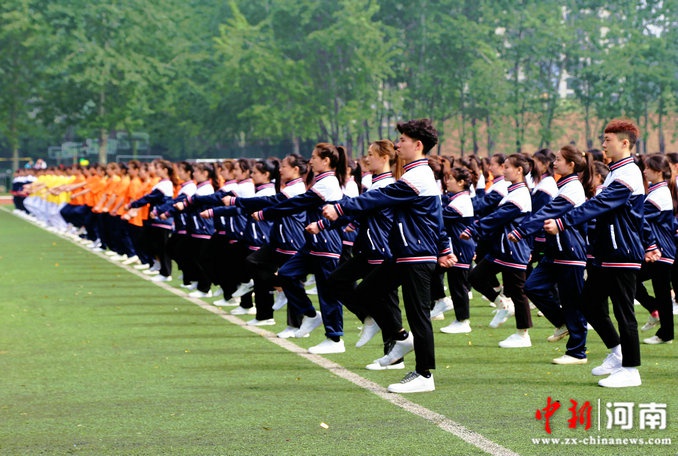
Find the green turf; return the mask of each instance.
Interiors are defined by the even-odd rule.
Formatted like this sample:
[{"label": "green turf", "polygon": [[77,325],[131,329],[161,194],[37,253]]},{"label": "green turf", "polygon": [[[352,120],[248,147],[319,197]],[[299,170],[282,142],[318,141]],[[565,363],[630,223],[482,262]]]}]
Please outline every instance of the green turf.
[{"label": "green turf", "polygon": [[[381,455],[468,455],[485,453],[461,439],[296,355],[173,294],[84,249],[0,210],[0,454],[27,454],[158,455],[162,454]],[[564,343],[548,344],[544,340],[552,331],[547,322],[535,316],[531,349],[501,350],[496,344],[511,333],[510,322],[499,330],[487,328],[492,311],[485,301],[475,298],[471,307],[473,332],[468,335],[436,334],[436,392],[406,396],[412,401],[444,416],[519,454],[675,455],[677,446],[538,446],[530,439],[546,437],[543,421],[535,420],[535,410],[545,407],[549,396],[563,404],[550,420],[554,437],[672,438],[677,441],[676,357],[674,345],[643,346],[642,387],[612,391],[598,387],[589,366],[553,366],[550,359],[563,353]],[[604,408],[606,402],[666,403],[669,410],[667,430],[616,429],[598,431],[595,416],[599,399],[603,407],[602,426],[606,423]],[[345,323],[347,353],[326,357],[383,386],[402,378],[403,371],[371,372],[363,367],[381,354],[378,341],[355,350],[359,321],[347,314]],[[570,399],[594,405],[592,429],[568,429]],[[594,332],[589,337],[591,363],[601,362],[606,351]],[[295,342],[306,349],[324,338],[318,330],[309,338]],[[271,332],[284,328],[282,314]],[[450,322],[450,314],[444,322],[433,322],[436,329]],[[639,309],[639,320],[644,321],[647,315]]]}]

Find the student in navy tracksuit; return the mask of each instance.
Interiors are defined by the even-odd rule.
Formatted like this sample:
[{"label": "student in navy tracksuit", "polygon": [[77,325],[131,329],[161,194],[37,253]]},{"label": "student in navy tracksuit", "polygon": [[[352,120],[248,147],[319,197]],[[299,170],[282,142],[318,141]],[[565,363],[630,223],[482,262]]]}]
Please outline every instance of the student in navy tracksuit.
[{"label": "student in navy tracksuit", "polygon": [[160,268],[159,275],[153,277],[152,281],[171,281],[171,273],[172,267],[171,258],[167,246],[173,227],[173,219],[160,219],[155,211],[156,206],[161,205],[166,202],[171,201],[174,195],[174,187],[177,183],[172,163],[166,160],[155,160],[155,173],[161,179],[152,189],[150,193],[135,201],[130,202],[125,209],[142,207],[149,203],[151,216],[148,238],[150,250],[160,263]]},{"label": "student in navy tracksuit", "polygon": [[[358,197],[343,201],[339,204],[324,206],[323,215],[333,221],[340,215],[357,215],[387,207],[394,210],[394,225],[389,238],[393,260],[384,262],[375,272],[369,276],[371,284],[365,287],[367,291],[382,293],[402,285],[402,292],[407,318],[412,334],[404,330],[401,321],[388,309],[373,305],[368,312],[394,343],[388,354],[376,361],[383,366],[391,365],[411,351],[415,350],[416,370],[406,375],[401,382],[389,385],[389,392],[402,393],[434,391],[435,386],[431,370],[435,368],[434,342],[430,317],[431,281],[437,263],[447,268],[456,260],[451,253],[443,225],[440,192],[426,155],[437,143],[437,132],[428,118],[398,124],[397,129],[400,133],[397,155],[404,160],[404,173],[398,181],[385,187],[364,193]],[[366,303],[377,303],[381,301],[366,299]]]},{"label": "student in navy tracksuit", "polygon": [[[477,264],[470,274],[469,279],[472,286],[497,306],[496,314],[489,326],[495,328],[506,322],[510,315],[515,315],[517,332],[498,344],[503,348],[524,348],[532,346],[528,331],[532,324],[528,300],[524,292],[527,265],[531,256],[532,238],[527,238],[519,244],[511,243],[506,236],[531,213],[531,196],[525,182],[525,176],[531,171],[533,162],[531,158],[523,154],[511,154],[504,163],[504,178],[510,182],[507,195],[502,200],[494,212],[476,221],[460,234],[461,239],[477,238],[490,244],[488,252]],[[498,290],[496,278],[497,273],[502,273],[503,294]]]},{"label": "student in navy tracksuit", "polygon": [[[269,244],[271,231],[273,223],[269,221],[259,221],[247,216],[246,212],[239,206],[232,205],[236,199],[227,195],[223,200],[224,206],[216,207],[203,213],[202,216],[215,217],[228,216],[241,213],[247,217],[239,246],[228,259],[232,267],[230,276],[233,282],[242,284],[233,296],[242,296],[242,300],[252,302],[253,291],[256,296],[257,308],[239,307],[230,312],[234,315],[263,315],[258,309],[259,305],[263,305],[263,312],[268,318],[249,320],[248,325],[271,325],[275,323],[269,310],[273,303],[272,298],[273,288],[269,284],[255,283],[252,269],[246,266],[246,260],[252,253]],[[255,188],[254,198],[266,198],[275,196],[280,188],[279,160],[274,158],[259,160],[252,166],[251,175]],[[238,198],[237,201],[246,202],[247,198]]]},{"label": "student in navy tracksuit", "polygon": [[441,328],[441,332],[451,334],[466,333],[471,332],[470,322],[469,293],[471,286],[468,278],[471,264],[475,254],[475,243],[473,239],[463,240],[459,237],[465,228],[473,222],[474,212],[470,195],[471,175],[470,170],[460,167],[455,167],[450,171],[446,181],[446,186],[449,193],[448,203],[443,209],[443,218],[446,230],[452,246],[452,251],[457,258],[457,263],[447,270],[448,287],[452,300],[456,319],[449,325]]},{"label": "student in navy tracksuit", "polygon": [[[581,295],[584,283],[584,274],[586,266],[586,225],[571,227],[556,235],[546,235],[543,255],[539,263],[529,276],[524,287],[526,295],[556,328],[554,334],[546,339],[550,342],[555,342],[569,335],[565,355],[551,360],[555,364],[569,365],[578,364],[585,364],[587,360],[586,350],[587,322],[581,310]],[[542,231],[545,220],[562,216],[583,203],[587,199],[582,180],[591,193],[593,189],[593,157],[570,145],[566,145],[557,152],[554,164],[554,171],[562,176],[557,183],[558,193],[554,199],[529,216],[509,234],[509,240],[517,242]],[[581,181],[577,173],[582,173]]]},{"label": "student in navy tracksuit", "polygon": [[[626,387],[639,386],[642,382],[637,368],[640,364],[640,351],[637,321],[634,312],[634,300],[637,276],[643,261],[655,261],[662,255],[654,242],[645,248],[643,244],[643,219],[644,189],[642,175],[631,156],[631,152],[639,135],[639,130],[631,121],[613,120],[605,128],[603,148],[610,159],[610,171],[604,183],[605,189],[599,194],[560,218],[546,220],[544,226],[547,233],[555,235],[569,227],[579,225],[596,217],[596,229],[588,235],[592,241],[593,255],[582,295],[584,315],[611,351],[602,364],[591,371],[593,375],[612,375],[597,382],[604,387]],[[609,317],[608,296],[620,329],[618,333]]]},{"label": "student in navy tracksuit", "polygon": [[[339,266],[330,276],[330,283],[333,293],[337,295],[346,308],[356,315],[363,325],[356,347],[362,347],[381,329],[358,298],[362,287],[369,285],[369,280],[365,280],[360,286],[355,282],[365,278],[387,259],[391,258],[391,253],[387,238],[393,226],[393,210],[387,207],[373,212],[362,214],[355,218],[343,218],[347,225],[343,230],[357,233],[353,250],[353,256]],[[395,182],[391,169],[397,159],[393,143],[388,140],[380,140],[370,144],[365,160],[365,165],[371,173],[370,186],[366,191],[373,191],[391,184]],[[382,293],[384,304],[399,312],[397,289]],[[404,364],[400,362],[394,366],[381,367],[377,362],[366,366],[371,370],[378,370],[398,368],[404,368]]]},{"label": "student in navy tracksuit", "polygon": [[[321,230],[318,234],[307,233],[305,246],[300,250],[279,269],[278,276],[289,305],[296,312],[304,315],[302,323],[294,337],[303,337],[322,324],[324,324],[326,339],[318,345],[309,348],[310,353],[318,354],[345,353],[343,337],[343,324],[342,303],[329,291],[327,280],[331,272],[337,267],[342,251],[342,241],[338,229]],[[314,182],[309,190],[304,193],[252,214],[256,220],[274,220],[301,212],[306,213],[306,225],[322,219],[321,209],[323,204],[339,201],[344,197],[341,188],[346,178],[346,152],[344,148],[327,143],[318,143],[313,150],[309,163],[315,176]],[[302,282],[310,272],[315,275],[321,312],[317,312],[307,295]]]},{"label": "student in navy tracksuit", "polygon": [[[247,324],[254,326],[263,326],[275,324],[273,317],[274,311],[283,307],[287,301],[282,291],[273,291],[275,287],[280,288],[277,272],[279,268],[303,248],[306,242],[304,229],[306,225],[306,214],[296,213],[275,220],[270,231],[269,242],[246,257],[246,266],[253,278],[256,298],[256,317]],[[279,172],[283,187],[276,195],[247,198],[229,198],[224,201],[226,206],[235,205],[247,213],[252,213],[305,193],[307,189],[302,177],[307,174],[308,166],[307,161],[299,154],[290,154],[282,160]],[[287,328],[276,335],[281,338],[292,338],[301,325],[301,317],[288,307],[287,316]]]},{"label": "student in navy tracksuit", "polygon": [[[678,201],[676,184],[671,175],[671,168],[669,162],[663,154],[653,154],[645,158],[643,173],[649,185],[648,193],[644,205],[644,214],[647,229],[651,231],[658,244],[661,251],[661,257],[657,262],[643,264],[639,273],[636,292],[636,299],[651,313],[648,322],[640,329],[644,331],[649,330],[660,324],[657,334],[642,341],[647,344],[655,344],[670,343],[674,338],[674,330],[671,291],[671,274],[676,252],[675,238],[676,234],[675,214]],[[654,296],[650,296],[642,283],[647,280],[651,280]]]},{"label": "student in navy tracksuit", "polygon": [[[534,213],[553,200],[558,192],[558,187],[553,176],[554,172],[553,165],[555,158],[555,154],[549,149],[541,149],[533,154],[535,168],[531,174],[535,185],[531,191],[532,199],[532,212]],[[546,241],[543,228],[534,234],[533,251],[527,275],[529,276],[532,264],[538,263],[543,255]]]}]

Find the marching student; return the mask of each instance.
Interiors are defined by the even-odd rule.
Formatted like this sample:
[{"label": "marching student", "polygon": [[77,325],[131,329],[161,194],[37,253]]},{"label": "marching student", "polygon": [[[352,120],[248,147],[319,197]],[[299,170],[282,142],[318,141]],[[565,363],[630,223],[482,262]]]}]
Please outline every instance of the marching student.
[{"label": "marching student", "polygon": [[[596,196],[559,218],[545,220],[544,227],[547,233],[555,235],[569,227],[579,225],[595,218],[596,224],[595,231],[591,233],[593,258],[590,264],[581,299],[586,305],[583,309],[586,318],[610,351],[603,363],[591,370],[593,375],[610,375],[597,383],[602,387],[638,387],[642,382],[637,368],[640,364],[640,349],[637,322],[634,311],[634,301],[638,272],[643,261],[654,262],[662,255],[654,242],[645,249],[643,243],[643,221],[644,189],[642,175],[631,156],[631,152],[640,133],[638,128],[633,122],[625,120],[612,120],[605,128],[602,147],[610,161],[610,171],[604,183],[605,188]],[[618,333],[609,316],[608,297],[612,302],[612,307],[619,326]]]},{"label": "marching student", "polygon": [[[531,174],[534,184],[535,184],[531,192],[532,198],[532,213],[536,212],[553,200],[558,193],[558,187],[553,176],[554,174],[553,164],[555,159],[555,154],[549,149],[541,149],[533,154],[534,168]],[[531,270],[532,263],[538,263],[543,255],[546,241],[545,237],[545,233],[542,229],[535,233],[533,239],[533,251],[531,260],[527,270]]]},{"label": "marching student", "polygon": [[[365,278],[387,259],[391,258],[391,253],[387,238],[393,226],[393,210],[387,207],[361,215],[355,219],[343,218],[347,224],[343,231],[356,232],[353,256],[339,266],[329,277],[330,287],[347,309],[356,315],[363,325],[356,347],[361,347],[380,331],[379,326],[362,305],[358,297],[361,293],[361,286],[369,286],[370,280],[365,280],[363,284],[357,286],[356,281]],[[366,192],[382,188],[395,182],[391,169],[396,160],[396,153],[393,143],[388,140],[379,140],[370,145],[364,161],[366,169],[370,172],[370,186]],[[385,290],[383,294],[383,304],[399,312],[397,287],[390,290]],[[371,370],[400,369],[405,367],[401,359],[393,364],[384,367],[375,362],[366,367]],[[383,332],[385,346],[388,341],[386,336]]]},{"label": "marching student", "polygon": [[[571,227],[556,235],[546,234],[543,255],[535,269],[531,272],[524,286],[525,294],[556,328],[553,335],[546,338],[550,342],[556,342],[569,335],[565,354],[552,360],[552,363],[566,365],[583,364],[587,362],[586,348],[587,324],[581,309],[582,304],[581,295],[584,283],[584,274],[586,266],[586,225],[575,227]],[[586,193],[593,192],[593,159],[591,155],[581,151],[571,145],[566,145],[557,152],[554,164],[554,171],[562,177],[557,181],[558,193],[554,199],[529,216],[508,235],[510,241],[517,242],[542,231],[545,220],[563,215],[582,204],[586,199]],[[581,172],[581,180],[577,174]]]},{"label": "marching student", "polygon": [[[337,267],[342,251],[342,239],[337,229],[328,229],[315,234],[306,233],[306,244],[278,270],[278,276],[289,305],[296,313],[303,314],[302,324],[294,337],[303,337],[319,326],[324,324],[326,340],[308,349],[310,353],[318,354],[345,353],[343,337],[343,323],[342,304],[329,290],[327,280],[331,272]],[[295,213],[306,212],[306,226],[323,218],[321,212],[323,203],[340,201],[344,196],[341,188],[346,178],[346,152],[344,148],[327,143],[318,143],[313,150],[309,163],[315,176],[312,187],[304,193],[252,214],[256,220],[275,220]],[[304,290],[303,281],[310,272],[315,275],[321,312],[317,312]]]},{"label": "marching student", "polygon": [[[385,187],[364,193],[358,197],[345,200],[340,203],[326,205],[323,209],[323,215],[330,220],[336,220],[339,215],[357,215],[389,207],[394,211],[394,225],[389,238],[393,259],[384,262],[363,281],[369,279],[369,285],[365,284],[365,296],[358,296],[367,307],[369,315],[373,317],[391,343],[385,356],[375,361],[382,366],[392,365],[414,349],[416,363],[415,370],[406,375],[400,382],[388,386],[388,391],[396,393],[426,392],[436,390],[431,370],[435,369],[435,359],[433,333],[430,317],[431,282],[437,263],[445,267],[452,265],[456,259],[451,253],[443,225],[440,192],[426,156],[437,143],[438,135],[429,118],[399,123],[397,127],[400,137],[397,145],[398,155],[404,162],[404,173],[398,181]],[[406,314],[412,333],[404,330],[400,313],[381,305],[380,298],[373,299],[372,293],[381,294],[401,286]]]},{"label": "marching student", "polygon": [[450,292],[456,319],[450,325],[440,328],[441,332],[450,334],[467,333],[471,332],[470,321],[470,312],[469,293],[471,286],[468,278],[469,272],[475,253],[475,242],[471,239],[464,240],[459,237],[467,226],[473,222],[474,213],[470,194],[471,180],[471,171],[461,167],[455,167],[450,170],[446,180],[446,186],[449,193],[448,203],[443,209],[443,218],[446,230],[452,246],[452,251],[458,259],[452,267],[447,269],[448,288]]},{"label": "marching student", "polygon": [[153,186],[152,191],[141,198],[128,204],[125,209],[138,208],[149,205],[149,212],[153,218],[149,222],[149,229],[148,236],[149,246],[152,253],[157,259],[160,267],[159,274],[152,278],[153,281],[166,282],[171,281],[172,262],[167,247],[168,242],[173,226],[173,219],[168,219],[164,220],[157,218],[157,214],[153,213],[155,207],[171,200],[174,195],[174,186],[178,184],[172,163],[166,160],[159,159],[155,161],[154,167],[156,175],[160,178],[159,182]]},{"label": "marching student", "polygon": [[[495,211],[475,221],[460,234],[461,240],[474,238],[487,242],[488,252],[471,272],[469,278],[471,285],[497,307],[496,314],[488,326],[495,328],[506,322],[510,315],[515,315],[517,332],[499,343],[500,348],[523,348],[532,347],[528,331],[532,324],[528,300],[524,292],[527,265],[530,259],[532,247],[531,236],[519,244],[510,243],[507,238],[508,234],[531,213],[531,196],[524,177],[531,171],[533,162],[531,158],[523,154],[511,154],[504,162],[504,178],[510,182],[507,195],[501,200]],[[499,290],[499,283],[496,277],[498,273],[502,273],[503,295]]]},{"label": "marching student", "polygon": [[[276,271],[303,247],[306,241],[304,231],[306,224],[306,217],[304,213],[296,213],[275,220],[270,231],[269,242],[264,244],[257,250],[248,255],[245,264],[254,280],[254,290],[256,298],[256,317],[246,323],[251,326],[264,326],[276,324],[273,318],[274,311],[283,307],[287,302],[284,292],[275,290],[281,288]],[[307,173],[308,165],[306,160],[298,154],[290,154],[282,160],[279,170],[279,180],[283,188],[274,196],[257,196],[249,198],[225,197],[223,203],[227,206],[235,205],[247,213],[252,213],[307,192],[306,185],[302,177]],[[287,327],[277,335],[281,338],[292,338],[301,325],[302,316],[298,315],[288,305],[287,310]]]},{"label": "marching student", "polygon": [[[648,321],[640,330],[644,331],[650,330],[659,324],[660,326],[655,335],[642,341],[646,344],[657,344],[670,343],[674,337],[674,329],[671,292],[671,274],[676,252],[675,236],[676,232],[675,216],[678,203],[678,191],[669,162],[664,155],[655,154],[645,157],[643,174],[649,184],[648,193],[645,199],[644,208],[644,217],[647,225],[646,229],[650,229],[661,250],[661,258],[655,262],[643,263],[639,272],[635,297],[650,313]],[[643,282],[651,279],[654,296],[650,296]]]}]

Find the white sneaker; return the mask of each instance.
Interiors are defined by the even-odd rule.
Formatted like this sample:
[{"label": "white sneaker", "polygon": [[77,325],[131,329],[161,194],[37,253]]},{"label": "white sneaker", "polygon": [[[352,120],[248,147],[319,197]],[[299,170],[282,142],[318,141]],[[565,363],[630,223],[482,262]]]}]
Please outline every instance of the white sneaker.
[{"label": "white sneaker", "polygon": [[632,387],[639,386],[642,384],[638,369],[621,367],[613,372],[609,377],[600,380],[598,384],[603,387],[614,388]]},{"label": "white sneaker", "polygon": [[394,393],[407,393],[430,392],[435,390],[434,380],[432,375],[428,378],[422,376],[415,372],[410,372],[398,383],[392,384],[388,386],[388,391]]},{"label": "white sneaker", "polygon": [[171,276],[163,276],[159,274],[150,279],[152,280],[150,281],[157,282],[169,282],[173,279],[172,278]]},{"label": "white sneaker", "polygon": [[673,340],[665,341],[657,336],[656,335],[649,338],[643,339],[643,343],[652,345],[661,344],[670,344],[674,341]]},{"label": "white sneaker", "polygon": [[315,287],[309,288],[311,289],[306,290],[306,294],[309,295],[316,295],[318,294],[317,287],[313,286]]},{"label": "white sneaker", "polygon": [[117,253],[117,252],[110,250],[109,250],[104,253],[107,256],[111,257],[119,255]]},{"label": "white sneaker", "polygon": [[308,287],[316,284],[315,275],[311,274],[312,275],[309,275],[307,279],[303,284],[304,287]]},{"label": "white sneaker", "polygon": [[553,335],[547,337],[547,341],[550,342],[556,342],[564,338],[569,335],[569,331],[565,325],[562,326],[555,329]]},{"label": "white sneaker", "polygon": [[504,295],[499,295],[495,301],[497,308],[495,315],[489,324],[489,327],[494,328],[498,327],[507,321],[509,317],[513,316],[515,313],[515,309],[512,300],[503,296]]},{"label": "white sneaker", "polygon": [[125,260],[122,263],[122,264],[127,265],[136,264],[140,262],[140,261],[137,255],[136,255],[129,257]]},{"label": "white sneaker", "polygon": [[340,341],[336,342],[330,339],[326,339],[319,344],[308,349],[308,352],[312,354],[326,354],[345,353],[345,347],[343,339],[340,339]]},{"label": "white sneaker", "polygon": [[[284,330],[278,333],[277,332],[277,337],[285,339],[295,337],[296,330],[297,332],[299,328],[293,327],[291,326],[287,326]],[[302,336],[305,338],[309,337],[309,334],[304,335],[306,336]]]},{"label": "white sneaker", "polygon": [[613,353],[609,353],[601,365],[597,366],[592,369],[592,375],[597,376],[611,374],[617,370],[622,367],[622,357],[618,356]]},{"label": "white sneaker", "polygon": [[311,333],[315,329],[323,323],[321,313],[317,312],[315,317],[309,317],[304,315],[302,319],[302,323],[299,329],[295,333],[295,338],[300,338]]},{"label": "white sneaker", "polygon": [[470,322],[467,318],[467,320],[460,321],[454,320],[450,325],[440,328],[440,331],[444,333],[453,334],[469,333],[473,330],[470,326]]},{"label": "white sneaker", "polygon": [[432,319],[437,316],[445,312],[453,310],[454,306],[452,301],[450,297],[445,297],[435,301],[434,306],[430,313],[430,318]]},{"label": "white sneaker", "polygon": [[401,360],[397,360],[392,364],[384,366],[381,365],[378,360],[376,360],[366,366],[366,370],[375,370],[379,371],[384,370],[397,370],[405,368],[404,362],[401,358]]},{"label": "white sneaker", "polygon": [[552,364],[565,365],[573,365],[586,364],[588,360],[587,358],[577,358],[566,354],[562,356],[552,360]]},{"label": "white sneaker", "polygon": [[210,290],[206,291],[208,292],[203,292],[199,290],[195,290],[189,293],[188,292],[188,296],[194,298],[208,298],[212,297],[212,291]]},{"label": "white sneaker", "polygon": [[145,263],[144,263],[134,266],[134,269],[139,270],[146,270],[150,268],[150,265]]},{"label": "white sneaker", "polygon": [[155,271],[159,271],[161,267],[160,264],[160,262],[156,260],[154,260],[153,264],[150,268],[150,269]]},{"label": "white sneaker", "polygon": [[213,293],[214,298],[215,297],[222,296],[223,294],[223,290],[221,288],[217,288]]},{"label": "white sneaker", "polygon": [[357,341],[355,346],[359,348],[363,346],[368,342],[380,331],[380,327],[378,325],[372,317],[367,316],[364,321],[363,326],[360,333],[359,340]]},{"label": "white sneaker", "polygon": [[238,306],[229,313],[232,315],[256,315],[256,308],[254,307],[248,308],[244,308],[240,306]]},{"label": "white sneaker", "polygon": [[531,347],[531,340],[529,335],[527,332],[523,334],[515,333],[511,335],[507,338],[499,343],[499,347],[504,348],[526,348]]},{"label": "white sneaker", "polygon": [[250,292],[254,289],[254,285],[253,280],[248,281],[250,282],[245,283],[241,283],[237,289],[233,292],[232,297],[240,297]]},{"label": "white sneaker", "polygon": [[110,257],[111,261],[122,262],[128,259],[127,255],[122,255],[116,254]]},{"label": "white sneaker", "polygon": [[276,324],[274,318],[262,320],[257,320],[256,318],[252,320],[251,320],[246,323],[249,326],[272,326]]},{"label": "white sneaker", "polygon": [[183,284],[183,283],[179,286],[182,288],[189,290],[189,291],[197,289],[198,285],[198,283],[197,281],[193,281],[188,284]]},{"label": "white sneaker", "polygon": [[154,275],[158,275],[159,273],[159,271],[158,270],[148,269],[144,271],[143,270],[143,274],[152,276]]},{"label": "white sneaker", "polygon": [[650,315],[647,322],[641,327],[641,331],[647,331],[655,327],[659,324],[660,319],[656,318],[651,315]]},{"label": "white sneaker", "polygon": [[281,291],[274,290],[274,302],[272,308],[275,311],[280,309],[286,305],[288,301],[286,295]]},{"label": "white sneaker", "polygon": [[405,340],[401,340],[395,341],[390,351],[385,355],[377,360],[376,360],[380,365],[385,366],[390,365],[403,358],[405,355],[414,350],[414,346],[413,337],[410,332]]},{"label": "white sneaker", "polygon": [[241,299],[239,298],[231,298],[229,301],[223,298],[214,302],[213,305],[221,307],[226,306],[232,307],[239,306]]}]

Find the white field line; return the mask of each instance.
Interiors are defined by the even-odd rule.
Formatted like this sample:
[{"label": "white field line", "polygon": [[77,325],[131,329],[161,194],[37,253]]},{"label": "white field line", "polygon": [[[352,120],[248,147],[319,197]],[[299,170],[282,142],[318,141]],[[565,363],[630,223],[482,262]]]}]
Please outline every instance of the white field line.
[{"label": "white field line", "polygon": [[[300,347],[289,340],[278,338],[275,333],[265,330],[260,327],[248,326],[245,321],[199,299],[190,297],[183,291],[164,282],[150,282],[230,322],[265,338],[270,342],[282,348],[298,355],[363,389],[367,390],[384,400],[410,413],[421,417],[470,444],[494,456],[519,456],[518,454],[498,444],[452,420],[443,415],[428,409],[407,399],[401,395],[388,392],[386,388],[353,372],[338,364],[319,355],[308,354],[307,349]],[[66,236],[56,233],[52,233],[106,260],[139,277],[149,280],[155,276],[150,276],[129,266],[113,261],[107,256],[100,252],[96,252]],[[25,220],[32,223],[30,219]]]}]

